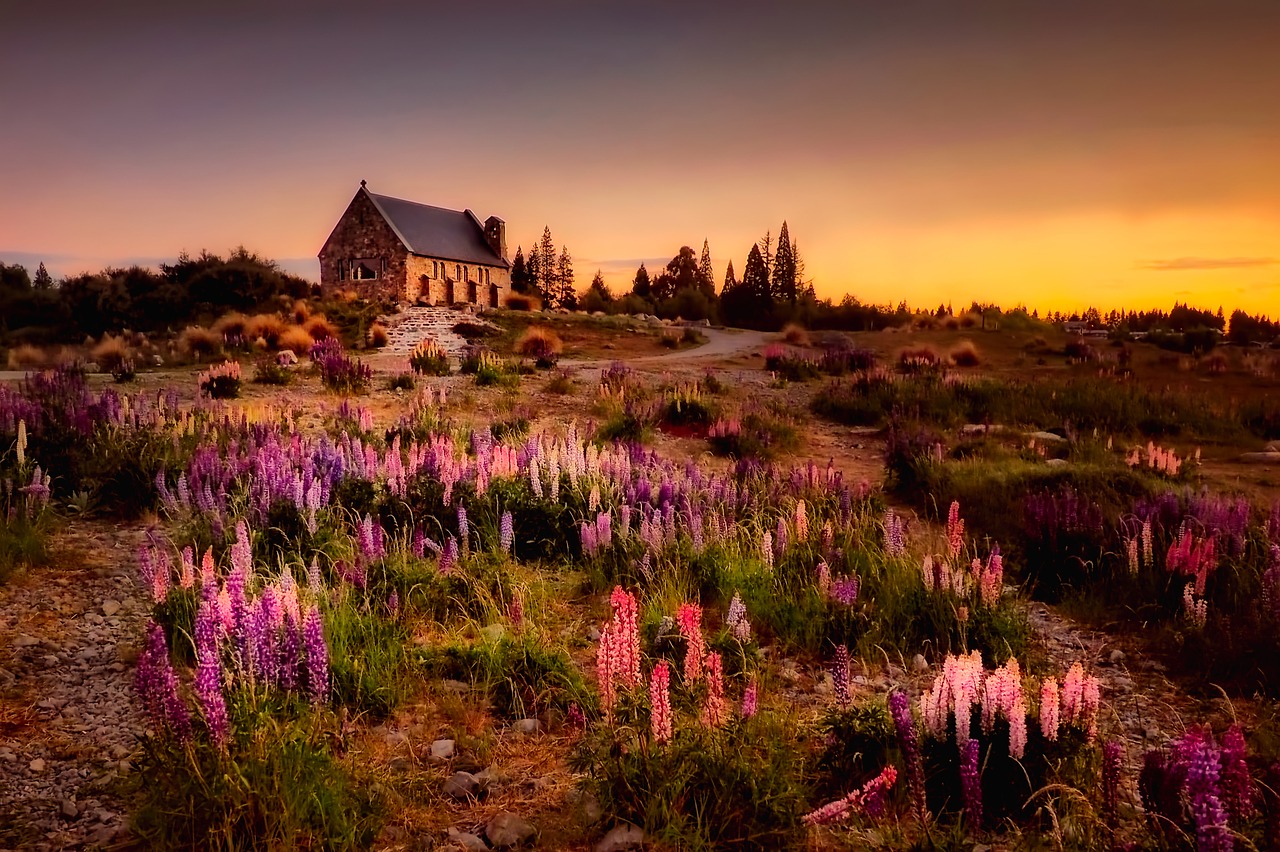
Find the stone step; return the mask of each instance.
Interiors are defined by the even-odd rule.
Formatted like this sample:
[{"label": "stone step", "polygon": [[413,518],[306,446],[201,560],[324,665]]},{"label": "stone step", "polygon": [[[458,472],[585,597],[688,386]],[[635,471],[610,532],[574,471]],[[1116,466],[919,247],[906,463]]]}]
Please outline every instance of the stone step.
[{"label": "stone step", "polygon": [[477,321],[470,314],[446,308],[414,306],[402,309],[399,314],[381,319],[388,330],[388,344],[383,348],[384,352],[406,354],[413,350],[423,339],[434,338],[451,357],[459,357],[467,344],[466,339],[452,331],[453,326],[462,321]]}]

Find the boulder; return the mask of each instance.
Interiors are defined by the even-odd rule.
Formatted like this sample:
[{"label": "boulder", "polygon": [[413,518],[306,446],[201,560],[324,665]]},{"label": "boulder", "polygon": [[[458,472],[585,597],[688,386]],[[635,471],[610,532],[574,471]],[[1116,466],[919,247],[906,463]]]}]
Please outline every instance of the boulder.
[{"label": "boulder", "polygon": [[1064,437],[1051,432],[1043,431],[1029,433],[1028,437],[1035,440],[1047,443],[1062,443],[1068,440]]},{"label": "boulder", "polygon": [[482,838],[474,834],[461,831],[451,826],[446,833],[448,841],[457,847],[470,852],[488,852],[489,847]]},{"label": "boulder", "polygon": [[468,772],[462,771],[457,771],[450,778],[446,780],[442,791],[446,796],[458,800],[465,800],[478,797],[482,790],[482,784],[476,776]]},{"label": "boulder", "polygon": [[643,830],[636,826],[628,825],[619,825],[610,830],[594,847],[594,852],[620,852],[642,848],[644,843],[644,835]]},{"label": "boulder", "polygon": [[441,739],[433,742],[430,747],[430,756],[433,761],[446,761],[453,758],[455,751],[455,741],[452,739]]},{"label": "boulder", "polygon": [[514,814],[505,811],[499,813],[486,825],[485,834],[491,846],[496,849],[506,849],[519,847],[534,839],[537,834],[537,829],[533,824]]}]

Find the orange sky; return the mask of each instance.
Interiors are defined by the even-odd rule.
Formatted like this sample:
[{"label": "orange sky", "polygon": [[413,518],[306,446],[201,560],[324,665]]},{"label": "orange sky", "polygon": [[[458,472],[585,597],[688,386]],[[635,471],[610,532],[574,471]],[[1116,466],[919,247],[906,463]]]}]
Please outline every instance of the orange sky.
[{"label": "orange sky", "polygon": [[88,3],[73,16],[33,8],[15,14],[0,65],[0,105],[11,118],[0,168],[0,260],[47,263],[57,273],[243,244],[304,272],[362,177],[375,191],[506,218],[512,251],[549,227],[574,253],[580,286],[600,267],[618,290],[643,258],[652,270],[685,245],[709,240],[718,276],[730,258],[740,273],[750,243],[787,218],[820,295],[926,306],[982,300],[1052,309],[1167,306],[1176,300],[1280,315],[1280,4],[1259,2],[983,2],[799,2],[786,12],[764,3],[651,4],[644,10],[562,0],[532,8],[504,0],[478,11],[442,10],[431,4],[280,3],[130,4],[123,12]]}]

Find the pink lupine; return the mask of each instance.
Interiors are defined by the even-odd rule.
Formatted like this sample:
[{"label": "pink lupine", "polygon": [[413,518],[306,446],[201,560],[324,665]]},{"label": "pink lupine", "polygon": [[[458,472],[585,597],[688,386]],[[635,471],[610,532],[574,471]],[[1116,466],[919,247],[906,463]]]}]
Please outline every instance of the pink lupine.
[{"label": "pink lupine", "polygon": [[1128,567],[1130,575],[1137,576],[1139,569],[1139,542],[1137,538],[1133,538],[1126,541],[1126,545],[1128,560]]},{"label": "pink lupine", "polygon": [[797,502],[794,512],[794,523],[797,539],[802,541],[807,539],[809,530],[808,525],[807,507],[805,501],[802,499]]},{"label": "pink lupine", "polygon": [[1184,615],[1191,624],[1197,628],[1202,629],[1207,625],[1207,607],[1208,603],[1206,598],[1197,598],[1195,594],[1195,583],[1189,583],[1184,587],[1182,603]]},{"label": "pink lupine", "polygon": [[632,688],[640,686],[642,681],[640,670],[640,646],[638,622],[638,602],[635,595],[625,590],[620,586],[615,586],[610,599],[613,616],[612,628],[617,638],[618,643],[617,650],[619,662],[617,674],[625,684]]},{"label": "pink lupine", "polygon": [[888,793],[897,780],[897,769],[890,764],[884,768],[881,773],[863,786],[844,797],[829,803],[803,816],[801,821],[810,825],[825,825],[837,822],[854,813],[864,813],[873,820],[883,816],[887,803]]},{"label": "pink lupine", "polygon": [[1058,684],[1056,678],[1049,676],[1044,679],[1041,689],[1040,724],[1042,736],[1048,741],[1056,741],[1059,735],[1061,711]]},{"label": "pink lupine", "polygon": [[707,683],[707,692],[701,715],[702,723],[709,727],[720,727],[726,719],[727,711],[724,689],[723,674],[721,656],[718,652],[711,652],[706,655],[705,664]]},{"label": "pink lupine", "polygon": [[750,641],[752,632],[745,605],[739,593],[735,592],[734,596],[730,603],[725,622],[731,633],[739,642],[746,643]]},{"label": "pink lupine", "polygon": [[202,587],[212,586],[216,584],[216,566],[214,560],[212,547],[207,548],[202,558],[200,572],[201,575],[200,580]]},{"label": "pink lupine", "polygon": [[820,595],[824,598],[829,596],[832,582],[830,570],[825,560],[818,562],[817,571],[817,586]]},{"label": "pink lupine", "polygon": [[650,682],[651,721],[652,736],[657,743],[665,743],[670,741],[673,735],[673,723],[669,692],[670,673],[666,660],[658,660],[653,669]]},{"label": "pink lupine", "polygon": [[195,583],[195,574],[194,557],[192,548],[188,546],[181,551],[180,563],[179,586],[185,590],[192,589]]},{"label": "pink lupine", "polygon": [[684,679],[687,685],[695,682],[702,676],[702,664],[705,653],[705,642],[701,628],[702,612],[699,604],[687,603],[679,607],[676,619],[682,636],[686,641],[686,651],[684,665]]},{"label": "pink lupine", "polygon": [[842,644],[837,646],[830,673],[833,681],[833,690],[838,706],[843,710],[848,709],[850,702],[850,658],[847,646]]},{"label": "pink lupine", "polygon": [[905,544],[904,525],[900,516],[890,509],[884,513],[885,553],[890,557],[899,557],[905,553]]},{"label": "pink lupine", "polygon": [[760,540],[759,549],[760,557],[769,571],[773,571],[775,558],[773,537],[770,532],[766,531],[762,535]]},{"label": "pink lupine", "polygon": [[607,722],[611,724],[613,719],[613,712],[617,698],[617,674],[616,670],[618,655],[615,650],[617,640],[612,625],[607,625],[601,632],[596,657],[596,669],[602,708]]},{"label": "pink lupine", "polygon": [[964,522],[960,517],[960,506],[958,501],[953,501],[950,506],[948,514],[947,528],[948,551],[951,558],[955,559],[959,554],[963,546]]}]

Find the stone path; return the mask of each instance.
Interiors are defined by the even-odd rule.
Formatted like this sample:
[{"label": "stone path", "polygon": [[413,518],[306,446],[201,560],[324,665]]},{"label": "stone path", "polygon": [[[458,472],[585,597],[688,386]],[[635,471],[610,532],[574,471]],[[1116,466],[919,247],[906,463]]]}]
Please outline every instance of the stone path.
[{"label": "stone path", "polygon": [[133,691],[133,663],[149,612],[148,602],[136,578],[134,554],[145,533],[139,528],[124,529],[109,523],[71,520],[55,540],[54,564],[12,578],[0,588],[0,849],[102,848],[121,840],[127,818],[120,790],[145,727]]}]

